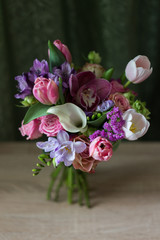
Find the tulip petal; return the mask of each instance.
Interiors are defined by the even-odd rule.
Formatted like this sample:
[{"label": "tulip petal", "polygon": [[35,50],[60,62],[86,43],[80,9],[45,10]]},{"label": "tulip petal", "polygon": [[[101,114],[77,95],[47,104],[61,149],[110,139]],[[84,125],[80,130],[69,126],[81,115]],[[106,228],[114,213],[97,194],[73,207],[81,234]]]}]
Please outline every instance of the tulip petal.
[{"label": "tulip petal", "polygon": [[86,116],[82,109],[75,105],[76,104],[68,103],[64,103],[66,104],[54,106],[48,109],[47,113],[50,114],[54,114],[58,116],[61,124],[66,131],[74,133],[77,132],[81,131],[82,132],[86,131],[87,127],[87,121]]},{"label": "tulip petal", "polygon": [[129,81],[134,82],[134,81],[136,78],[137,74],[137,70],[136,65],[134,60],[131,60],[127,65],[125,71],[126,76]]},{"label": "tulip petal", "polygon": [[138,56],[133,59],[134,62],[135,60],[136,66],[137,67],[141,67],[145,69],[149,69],[148,70],[150,69],[150,65],[151,65],[149,60],[147,56],[138,55]]},{"label": "tulip petal", "polygon": [[144,70],[142,72],[141,68],[137,68],[137,73],[138,77],[137,75],[137,80],[133,82],[135,83],[136,83],[136,84],[141,82],[148,78],[151,74],[153,69],[154,68],[148,69],[150,70],[146,69],[142,69]]}]

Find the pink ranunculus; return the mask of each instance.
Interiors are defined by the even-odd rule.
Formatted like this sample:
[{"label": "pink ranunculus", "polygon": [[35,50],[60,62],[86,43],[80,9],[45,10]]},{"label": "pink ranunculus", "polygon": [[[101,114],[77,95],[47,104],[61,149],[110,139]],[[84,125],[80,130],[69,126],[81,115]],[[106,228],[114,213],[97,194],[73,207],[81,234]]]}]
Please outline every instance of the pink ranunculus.
[{"label": "pink ranunculus", "polygon": [[118,80],[113,80],[110,82],[112,86],[111,93],[112,94],[116,93],[117,92],[122,93],[128,91],[128,89],[125,89],[123,85],[121,83],[120,84]]},{"label": "pink ranunculus", "polygon": [[97,160],[100,161],[108,161],[112,156],[112,144],[106,139],[99,136],[100,137],[97,137],[92,141],[90,145],[89,150],[90,157],[92,157]]},{"label": "pink ranunculus", "polygon": [[63,130],[63,128],[60,122],[59,123],[59,119],[56,115],[52,114],[48,114],[50,115],[42,116],[41,118],[41,122],[39,127],[39,131],[44,134],[48,136],[48,137],[52,136],[56,136],[59,131],[62,130]]},{"label": "pink ranunculus", "polygon": [[99,162],[94,159],[94,158],[89,156],[89,150],[90,142],[89,138],[83,135],[81,135],[77,137],[73,140],[76,141],[80,141],[86,144],[86,148],[82,153],[76,154],[75,159],[73,162],[73,167],[76,169],[78,169],[85,172],[94,172],[94,170],[98,163]]},{"label": "pink ranunculus", "polygon": [[58,87],[55,82],[51,79],[44,78],[42,77],[38,77],[35,81],[33,89],[33,94],[36,99],[43,104],[50,105],[55,104],[57,101],[59,97],[59,94]]},{"label": "pink ranunculus", "polygon": [[25,139],[29,140],[29,139],[31,140],[36,139],[42,136],[42,132],[41,134],[39,130],[40,121],[39,119],[35,119],[29,122],[29,123],[24,125],[22,120],[22,124],[20,128],[19,129],[21,133],[22,136],[26,136],[24,135],[29,136]]},{"label": "pink ranunculus", "polygon": [[113,93],[115,94],[111,94],[109,97],[109,100],[112,100],[114,102],[115,106],[119,108],[122,112],[124,112],[129,109],[131,108],[129,101],[126,97],[122,96],[124,95],[120,93]]},{"label": "pink ranunculus", "polygon": [[67,61],[67,62],[71,63],[72,61],[72,57],[70,52],[68,48],[65,44],[61,44],[63,43],[59,40],[55,40],[53,43],[62,53],[66,59]]},{"label": "pink ranunculus", "polygon": [[126,76],[129,81],[135,84],[139,83],[143,81],[149,77],[152,72],[153,69],[149,66],[151,65],[149,60],[147,56],[144,56],[140,55],[136,57],[127,64],[125,71]]}]

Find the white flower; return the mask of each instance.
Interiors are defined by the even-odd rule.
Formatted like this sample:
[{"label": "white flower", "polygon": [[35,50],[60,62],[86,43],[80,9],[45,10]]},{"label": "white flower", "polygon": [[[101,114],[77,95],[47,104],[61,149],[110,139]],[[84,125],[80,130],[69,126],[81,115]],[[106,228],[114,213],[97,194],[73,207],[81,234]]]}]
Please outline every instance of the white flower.
[{"label": "white flower", "polygon": [[85,132],[87,129],[87,121],[86,116],[83,110],[74,104],[72,103],[64,103],[66,104],[54,106],[48,109],[47,113],[54,114],[58,117],[61,124],[66,131],[74,133],[79,132]]},{"label": "white flower", "polygon": [[150,124],[147,120],[142,114],[138,113],[133,109],[129,109],[122,116],[125,121],[125,123],[123,127],[122,128],[125,134],[125,138],[128,140],[136,140],[144,135],[147,131],[150,125]]}]

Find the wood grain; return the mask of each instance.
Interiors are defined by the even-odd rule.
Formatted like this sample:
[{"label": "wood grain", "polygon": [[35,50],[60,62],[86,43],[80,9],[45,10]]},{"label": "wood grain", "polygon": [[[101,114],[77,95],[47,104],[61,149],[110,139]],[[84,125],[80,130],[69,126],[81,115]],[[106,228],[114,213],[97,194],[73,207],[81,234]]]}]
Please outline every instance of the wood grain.
[{"label": "wood grain", "polygon": [[37,155],[39,152],[34,143],[18,143],[0,143],[0,240],[45,240],[49,239],[58,240],[92,240],[96,239],[105,240],[156,240],[160,239],[160,232],[159,228],[160,218],[160,143],[122,143],[110,162],[99,164],[96,170],[96,174],[92,174],[88,176],[91,190],[90,194],[91,198],[92,208],[88,210],[85,206],[79,207],[76,203],[71,206],[67,204],[65,188],[62,190],[59,203],[46,200],[46,191],[49,181],[50,168],[46,168],[39,176],[33,177],[31,170],[35,165],[37,161]]}]

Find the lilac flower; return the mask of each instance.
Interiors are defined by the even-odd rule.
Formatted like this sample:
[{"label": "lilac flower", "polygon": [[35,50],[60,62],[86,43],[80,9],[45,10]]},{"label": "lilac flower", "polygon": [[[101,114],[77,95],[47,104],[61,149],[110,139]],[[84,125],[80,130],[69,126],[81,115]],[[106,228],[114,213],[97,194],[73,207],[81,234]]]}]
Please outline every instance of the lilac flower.
[{"label": "lilac flower", "polygon": [[22,75],[18,76],[15,77],[15,80],[18,81],[18,85],[17,87],[20,93],[17,93],[15,96],[15,98],[20,99],[18,98],[23,99],[27,96],[32,94],[33,83],[29,80],[28,75],[28,73],[23,73]]},{"label": "lilac flower", "polygon": [[48,63],[46,60],[39,61],[38,59],[35,59],[33,63],[33,65],[30,69],[29,76],[30,81],[34,82],[36,78],[41,76],[44,77],[45,77],[45,75],[49,72],[49,68]]},{"label": "lilac flower", "polygon": [[112,107],[114,106],[114,102],[111,100],[105,100],[107,101],[103,101],[99,106],[98,104],[96,111],[103,112],[108,110]]},{"label": "lilac flower", "polygon": [[60,130],[57,135],[57,139],[55,138],[49,137],[47,142],[39,142],[37,143],[37,147],[44,150],[46,152],[50,152],[50,157],[55,159],[56,166],[60,164],[62,162],[64,162],[65,166],[71,166],[75,158],[75,153],[79,153],[83,152],[86,148],[86,144],[82,142],[79,141],[75,142],[69,140],[69,134],[66,132],[62,130]]},{"label": "lilac flower", "polygon": [[60,76],[61,77],[63,81],[63,86],[64,88],[68,88],[69,86],[69,79],[70,75],[75,73],[75,70],[72,68],[71,67],[69,63],[68,62],[64,62],[64,63],[59,66],[61,67],[54,67],[53,70],[54,75],[57,77],[58,80]]}]

